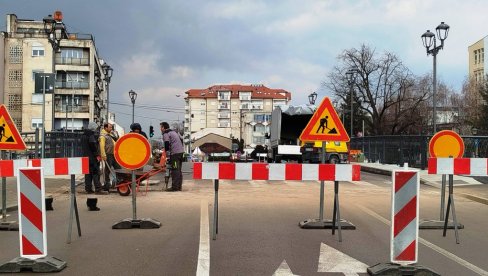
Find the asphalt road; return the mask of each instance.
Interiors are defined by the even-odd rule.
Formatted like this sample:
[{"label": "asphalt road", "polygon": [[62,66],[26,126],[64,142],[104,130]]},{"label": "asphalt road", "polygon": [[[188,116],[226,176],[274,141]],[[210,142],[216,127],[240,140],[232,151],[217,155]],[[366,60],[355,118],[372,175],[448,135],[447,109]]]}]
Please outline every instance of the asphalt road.
[{"label": "asphalt road", "polygon": [[[389,262],[391,177],[370,174],[362,172],[362,181],[354,183],[341,182],[339,190],[341,217],[355,224],[357,230],[342,230],[342,242],[328,230],[307,230],[298,227],[298,222],[310,218],[317,218],[319,213],[319,182],[283,181],[220,181],[219,200],[219,225],[217,239],[211,241],[213,216],[214,188],[210,181],[185,180],[182,193],[160,192],[162,184],[151,185],[149,194],[137,197],[138,218],[151,218],[161,221],[162,227],[158,229],[111,230],[111,226],[119,220],[132,217],[131,197],[122,197],[117,194],[98,195],[100,212],[89,212],[85,205],[86,195],[78,194],[82,236],[78,237],[74,226],[71,245],[66,243],[69,217],[68,212],[69,195],[62,189],[52,191],[54,198],[54,211],[47,212],[48,254],[68,262],[68,267],[58,274],[65,275],[194,275],[205,261],[204,248],[209,243],[209,275],[343,275],[333,268],[333,262],[339,262],[337,258],[326,260],[324,247],[329,252],[337,250],[368,266]],[[419,256],[418,263],[443,275],[487,275],[486,250],[488,246],[488,236],[484,233],[488,226],[488,206],[464,197],[455,197],[457,220],[466,227],[459,231],[461,244],[456,244],[453,230],[449,230],[445,238],[440,230],[420,230]],[[437,219],[439,215],[440,190],[422,184],[420,198],[420,217],[424,219]],[[19,241],[18,232],[0,231],[0,264],[19,256]],[[325,209],[325,218],[332,218],[333,182],[326,182]],[[462,186],[465,191],[480,189],[487,189],[486,185]],[[201,242],[201,235],[206,233],[211,239]],[[10,219],[16,218],[16,213],[10,213]],[[200,227],[206,223],[210,225],[209,229]],[[357,271],[359,275],[368,275],[363,271]],[[201,220],[207,214],[210,220]]]}]

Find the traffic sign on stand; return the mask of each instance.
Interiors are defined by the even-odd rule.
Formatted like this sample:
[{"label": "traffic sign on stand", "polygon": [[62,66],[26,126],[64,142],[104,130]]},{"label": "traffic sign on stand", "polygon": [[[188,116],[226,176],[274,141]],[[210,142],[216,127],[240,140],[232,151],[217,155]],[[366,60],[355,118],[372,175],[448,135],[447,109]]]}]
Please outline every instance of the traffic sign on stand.
[{"label": "traffic sign on stand", "polygon": [[463,156],[464,152],[464,143],[462,138],[456,132],[449,130],[444,130],[436,133],[431,139],[429,143],[429,153],[431,157],[435,157],[439,158],[446,157],[459,158]]},{"label": "traffic sign on stand", "polygon": [[66,267],[66,262],[53,257],[47,256],[47,247],[45,195],[43,172],[43,168],[37,168],[31,167],[29,168],[19,168],[18,173],[17,183],[19,210],[19,224],[20,256],[7,263],[0,266],[0,272],[19,272],[27,270],[35,272],[58,272]]},{"label": "traffic sign on stand", "polygon": [[350,140],[349,136],[345,130],[343,125],[329,98],[325,97],[302,132],[299,138],[302,141],[344,141],[346,142]]},{"label": "traffic sign on stand", "polygon": [[391,219],[390,256],[390,263],[380,263],[368,268],[367,271],[369,275],[440,275],[430,269],[417,264],[418,258],[418,226],[419,204],[419,196],[420,176],[418,171],[405,169],[392,172],[392,182]]},{"label": "traffic sign on stand", "polygon": [[120,138],[117,142],[114,149],[114,155],[117,162],[123,167],[127,169],[132,170],[138,169],[142,167],[146,164],[150,157],[150,145],[147,139],[143,136],[139,134],[135,133],[128,133]]},{"label": "traffic sign on stand", "polygon": [[137,133],[128,133],[120,138],[117,142],[114,149],[114,156],[118,163],[123,167],[132,171],[132,182],[131,184],[132,196],[133,218],[127,218],[115,223],[112,227],[112,229],[124,229],[139,228],[143,229],[158,228],[161,226],[161,222],[149,218],[137,219],[136,204],[136,181],[135,170],[144,166],[149,159],[151,150],[149,142],[145,137]]},{"label": "traffic sign on stand", "polygon": [[[445,166],[452,162],[448,160],[442,160],[439,165],[435,162],[431,162],[432,157],[443,159],[451,159],[460,160],[464,153],[464,148],[465,150],[463,139],[456,132],[449,130],[443,130],[436,133],[431,139],[429,143],[429,152],[430,156],[428,169],[430,174],[433,171],[438,169],[437,164],[442,173],[440,209],[440,220],[422,220],[419,225],[419,229],[444,229],[444,233],[447,228],[451,229],[455,229],[456,242],[459,242],[458,237],[458,229],[463,229],[465,226],[456,222],[448,221],[443,216],[448,213],[452,204],[453,219],[456,220],[454,207],[453,186],[453,174],[449,173]],[[448,208],[446,213],[444,211],[445,203],[446,179],[446,175],[449,175],[449,195],[447,207]],[[478,169],[474,168],[475,172]]]},{"label": "traffic sign on stand", "polygon": [[0,150],[25,150],[26,146],[18,131],[5,106],[3,103],[0,107]]}]

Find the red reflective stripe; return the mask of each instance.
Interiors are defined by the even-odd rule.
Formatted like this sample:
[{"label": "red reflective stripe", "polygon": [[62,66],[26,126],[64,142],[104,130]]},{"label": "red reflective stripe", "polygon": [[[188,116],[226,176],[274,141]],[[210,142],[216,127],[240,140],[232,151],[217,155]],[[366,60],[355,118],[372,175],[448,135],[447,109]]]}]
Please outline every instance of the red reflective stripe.
[{"label": "red reflective stripe", "polygon": [[42,213],[40,209],[36,206],[26,197],[21,193],[20,195],[21,199],[21,211],[24,216],[36,227],[42,232],[43,231],[42,222]]},{"label": "red reflective stripe", "polygon": [[29,179],[32,184],[36,186],[40,191],[41,189],[41,180],[40,169],[30,169],[28,170],[21,170],[22,174],[23,174]]},{"label": "red reflective stripe", "polygon": [[394,217],[394,237],[396,237],[416,216],[416,203],[417,197],[415,196],[401,209]]},{"label": "red reflective stripe", "polygon": [[268,180],[269,176],[269,172],[268,165],[264,163],[253,163],[252,166],[252,180]]},{"label": "red reflective stripe", "polygon": [[400,261],[415,261],[416,244],[416,240],[415,240],[406,248],[405,249],[405,250],[395,258],[395,260]]},{"label": "red reflective stripe", "polygon": [[68,159],[66,158],[55,158],[54,161],[54,174],[57,175],[67,175],[69,174]]},{"label": "red reflective stripe", "polygon": [[437,159],[435,158],[429,158],[428,161],[428,173],[431,174],[437,174]]},{"label": "red reflective stripe", "polygon": [[31,161],[32,167],[41,167],[41,159],[32,159]]},{"label": "red reflective stripe", "polygon": [[0,160],[0,177],[10,177],[14,176],[14,171],[13,160]]},{"label": "red reflective stripe", "polygon": [[302,178],[302,164],[295,164],[291,163],[289,164],[285,164],[285,180],[301,180]]},{"label": "red reflective stripe", "polygon": [[194,163],[193,164],[193,178],[196,179],[202,179],[202,163],[198,162]]},{"label": "red reflective stripe", "polygon": [[454,174],[471,174],[470,169],[470,159],[468,158],[455,158],[454,161]]},{"label": "red reflective stripe", "polygon": [[22,236],[22,253],[25,255],[41,255],[42,253],[39,249],[34,246],[23,234]]},{"label": "red reflective stripe", "polygon": [[336,165],[334,164],[319,164],[319,173],[318,180],[329,181],[335,181],[335,177],[336,171],[335,172]]},{"label": "red reflective stripe", "polygon": [[89,174],[89,161],[88,157],[82,157],[82,174]]},{"label": "red reflective stripe", "polygon": [[417,173],[413,171],[411,172],[409,172],[403,171],[405,172],[397,172],[395,176],[395,192],[398,192],[413,176]]},{"label": "red reflective stripe", "polygon": [[235,167],[235,163],[219,163],[219,179],[235,179],[235,171],[236,171]]},{"label": "red reflective stripe", "polygon": [[356,165],[353,165],[352,170],[352,180],[355,181],[360,181],[361,179],[361,167],[362,166],[354,164]]}]

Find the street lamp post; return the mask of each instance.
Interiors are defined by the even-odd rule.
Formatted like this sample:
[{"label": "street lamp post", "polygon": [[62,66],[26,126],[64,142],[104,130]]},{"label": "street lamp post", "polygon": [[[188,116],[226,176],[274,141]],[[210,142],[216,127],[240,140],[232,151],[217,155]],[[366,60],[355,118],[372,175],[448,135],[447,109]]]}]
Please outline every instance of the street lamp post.
[{"label": "street lamp post", "polygon": [[314,105],[317,98],[317,94],[318,93],[314,92],[309,95],[308,96],[309,101],[310,105]]},{"label": "street lamp post", "polygon": [[358,72],[357,68],[352,68],[354,69],[349,69],[346,73],[346,75],[350,91],[350,95],[351,99],[350,100],[350,137],[352,138],[354,133],[353,132],[353,114],[354,96],[354,92],[353,85],[355,82],[356,77],[356,73]]},{"label": "street lamp post", "polygon": [[[52,57],[52,72],[56,78],[55,65],[55,53],[61,51],[60,44],[61,40],[67,38],[66,28],[63,22],[63,16],[61,11],[55,11],[54,16],[49,15],[43,19],[44,26],[44,30],[51,45],[53,50]],[[51,130],[54,130],[55,126],[55,108],[54,106],[55,92],[53,89],[51,105],[52,109],[52,123]]]},{"label": "street lamp post", "polygon": [[103,69],[105,74],[106,88],[107,97],[106,108],[106,122],[110,121],[109,120],[109,85],[111,81],[111,78],[113,74],[113,68],[109,65],[106,63],[105,62],[102,66],[102,70]]},{"label": "street lamp post", "polygon": [[448,37],[449,26],[443,22],[436,27],[437,38],[441,41],[441,45],[436,45],[436,35],[428,30],[421,36],[423,44],[426,49],[427,55],[433,55],[433,133],[436,134],[436,94],[437,90],[436,75],[436,57],[439,51],[439,50],[443,49],[444,41]]},{"label": "street lamp post", "polygon": [[137,98],[137,93],[135,91],[131,90],[127,93],[129,93],[129,95],[132,105],[132,123],[134,123],[135,102]]}]

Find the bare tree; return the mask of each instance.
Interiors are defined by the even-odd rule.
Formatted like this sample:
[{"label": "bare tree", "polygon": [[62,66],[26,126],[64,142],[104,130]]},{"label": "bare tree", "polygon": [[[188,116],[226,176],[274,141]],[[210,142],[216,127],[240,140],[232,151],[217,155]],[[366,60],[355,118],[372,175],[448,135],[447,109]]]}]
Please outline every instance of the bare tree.
[{"label": "bare tree", "polygon": [[360,112],[358,113],[363,117],[357,119],[365,121],[369,134],[376,135],[410,133],[418,131],[418,125],[422,123],[420,109],[425,108],[429,95],[429,89],[425,84],[425,80],[416,81],[414,76],[402,63],[395,54],[386,52],[381,55],[376,55],[375,50],[363,44],[360,49],[354,49],[346,50],[338,56],[339,63],[328,76],[323,85],[332,91],[335,97],[334,101],[338,103],[344,102],[343,107],[347,106],[347,99],[350,99],[350,92],[345,73],[352,68],[356,68],[358,76],[354,85],[354,96],[353,100]]}]

